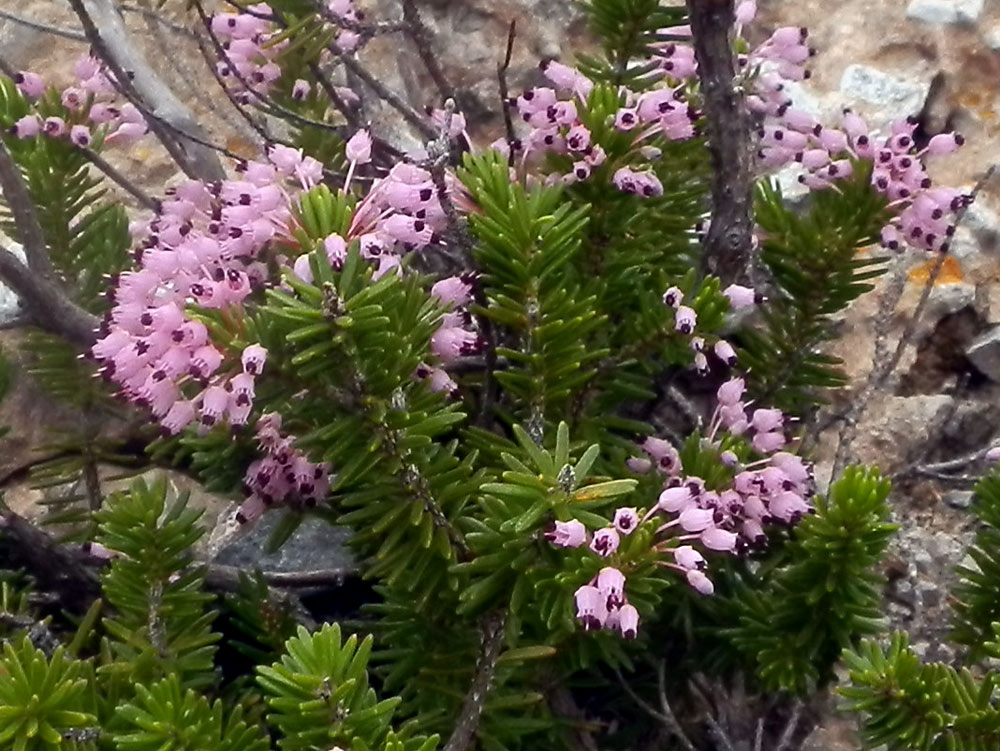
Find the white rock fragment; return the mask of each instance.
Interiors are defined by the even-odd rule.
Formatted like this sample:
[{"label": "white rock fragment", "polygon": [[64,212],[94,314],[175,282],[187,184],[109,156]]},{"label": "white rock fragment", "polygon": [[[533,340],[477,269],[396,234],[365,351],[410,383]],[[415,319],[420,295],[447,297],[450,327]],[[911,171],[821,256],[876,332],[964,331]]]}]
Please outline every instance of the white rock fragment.
[{"label": "white rock fragment", "polygon": [[995,26],[985,32],[983,36],[984,41],[991,50],[995,52],[1000,52],[1000,26]]},{"label": "white rock fragment", "polygon": [[959,17],[956,3],[951,0],[913,0],[908,4],[906,16],[910,19],[938,25],[958,23]]},{"label": "white rock fragment", "polygon": [[982,373],[995,382],[1000,381],[1000,327],[994,327],[985,332],[972,341],[966,350],[966,355],[971,363]]},{"label": "white rock fragment", "polygon": [[851,64],[845,69],[840,82],[840,90],[846,97],[877,106],[880,113],[891,113],[891,120],[917,113],[921,110],[929,93],[930,83],[916,78],[897,76],[869,66],[858,64]]},{"label": "white rock fragment", "polygon": [[907,8],[907,15],[909,19],[937,25],[970,24],[977,22],[983,10],[985,0],[911,0]]},{"label": "white rock fragment", "polygon": [[955,5],[959,23],[973,23],[977,22],[984,8],[985,0],[955,0]]},{"label": "white rock fragment", "polygon": [[[12,323],[21,312],[19,297],[6,285],[0,283],[0,325]],[[26,263],[23,247],[18,243],[9,240],[4,236],[0,235],[0,243],[21,261]]]}]

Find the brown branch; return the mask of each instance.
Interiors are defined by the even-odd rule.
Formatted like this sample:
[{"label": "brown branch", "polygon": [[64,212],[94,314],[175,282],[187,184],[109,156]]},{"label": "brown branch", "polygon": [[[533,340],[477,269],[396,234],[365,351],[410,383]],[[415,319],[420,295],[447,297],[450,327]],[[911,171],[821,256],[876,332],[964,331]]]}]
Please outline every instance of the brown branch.
[{"label": "brown branch", "polygon": [[181,169],[191,178],[211,182],[224,179],[225,172],[215,152],[204,146],[205,134],[191,112],[159,77],[133,43],[120,12],[111,0],[67,0],[78,17],[95,51],[110,69],[121,92],[140,110],[154,115],[149,121],[149,126]]},{"label": "brown branch", "polygon": [[0,190],[11,211],[19,239],[24,249],[28,265],[31,270],[50,279],[54,277],[54,268],[48,254],[45,236],[34,208],[34,202],[18,166],[2,141],[0,139]]},{"label": "brown branch", "polygon": [[455,97],[455,90],[446,77],[438,59],[432,49],[432,34],[420,15],[416,6],[415,0],[402,0],[402,9],[405,33],[412,41],[420,58],[423,63],[443,100]]},{"label": "brown branch", "polygon": [[435,139],[438,134],[429,122],[396,94],[389,89],[364,68],[358,61],[349,55],[344,54],[339,56],[346,69],[355,75],[381,99],[392,107],[413,127],[428,139]]},{"label": "brown branch", "polygon": [[509,166],[513,166],[515,162],[514,145],[517,139],[511,112],[511,105],[509,101],[509,90],[507,76],[511,63],[516,32],[516,19],[510,22],[507,39],[505,55],[503,61],[497,64],[497,77],[506,137],[509,149],[508,162]]},{"label": "brown branch", "polygon": [[73,41],[82,42],[87,42],[87,36],[78,30],[64,28],[40,22],[19,16],[4,10],[0,10],[0,18],[31,29],[63,38]]},{"label": "brown branch", "polygon": [[476,665],[472,682],[463,702],[457,723],[442,751],[467,751],[471,746],[480,721],[493,678],[504,638],[507,619],[507,611],[496,611],[485,616],[480,623],[481,645],[480,656]]},{"label": "brown branch", "polygon": [[706,238],[702,265],[704,271],[718,276],[724,284],[748,278],[751,261],[753,223],[752,216],[753,165],[750,150],[752,122],[742,94],[735,81],[737,71],[732,36],[735,20],[733,0],[686,0],[698,69],[712,170],[711,189],[712,210],[710,227]]}]

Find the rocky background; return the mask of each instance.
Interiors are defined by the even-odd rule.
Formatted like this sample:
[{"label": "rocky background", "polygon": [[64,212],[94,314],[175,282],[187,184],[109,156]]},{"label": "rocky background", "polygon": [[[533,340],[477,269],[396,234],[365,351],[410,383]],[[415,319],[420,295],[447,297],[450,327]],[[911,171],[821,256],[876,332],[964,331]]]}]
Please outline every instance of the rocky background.
[{"label": "rocky background", "polygon": [[[894,624],[910,631],[917,651],[932,659],[952,660],[957,656],[944,641],[948,630],[947,599],[954,566],[960,563],[974,530],[970,515],[971,484],[984,465],[962,460],[992,444],[1000,411],[1000,176],[986,185],[965,219],[905,356],[863,415],[853,453],[856,460],[876,463],[895,479],[895,515],[900,527],[888,569],[887,604]],[[832,121],[846,105],[878,124],[917,113],[927,135],[954,128],[968,139],[964,149],[931,165],[934,178],[944,184],[972,187],[1000,152],[1000,0],[760,0],[758,22],[750,37],[764,37],[777,25],[807,26],[816,52],[812,78],[798,88],[799,104]],[[510,20],[517,21],[517,38],[510,80],[514,89],[536,82],[539,57],[570,58],[572,50],[587,43],[584,26],[571,0],[423,0],[424,16],[435,32],[448,77],[463,90],[461,103],[483,144],[498,130],[495,64],[502,56]],[[234,150],[251,147],[251,134],[205,80],[201,55],[182,14],[183,2],[167,2],[162,10],[126,5],[128,21],[162,72],[219,141]],[[0,406],[0,423],[14,429],[0,444],[0,482],[14,508],[32,514],[43,491],[32,489],[28,469],[46,456],[50,428],[78,423],[80,416],[59,410],[18,371],[13,392]],[[15,67],[36,69],[58,80],[66,75],[62,64],[84,51],[86,45],[0,18],[0,51]],[[844,358],[856,390],[871,371],[881,289],[874,290],[847,311],[835,352]],[[421,79],[415,53],[393,37],[373,42],[365,57],[374,73],[420,108],[429,82]],[[309,540],[263,562],[266,568],[294,569],[306,554],[314,567],[344,566],[326,530],[311,528],[302,533]],[[155,194],[174,173],[155,143],[116,156],[120,165]],[[905,260],[906,288],[888,327],[888,351],[894,350],[929,276],[925,259]],[[805,743],[811,751],[851,751],[861,748],[850,721],[831,712]],[[62,0],[31,0],[17,6],[17,15],[68,29],[76,27]],[[223,551],[224,561],[239,566],[259,554],[260,533]],[[359,0],[372,17],[395,18],[399,11],[395,0]],[[208,496],[179,476],[177,486],[191,490],[217,515],[229,502]],[[16,317],[16,299],[0,288],[0,321]],[[17,331],[0,331],[0,345],[17,360]],[[836,434],[820,446],[821,468],[829,472]],[[371,106],[366,116],[392,130],[392,116]]]}]

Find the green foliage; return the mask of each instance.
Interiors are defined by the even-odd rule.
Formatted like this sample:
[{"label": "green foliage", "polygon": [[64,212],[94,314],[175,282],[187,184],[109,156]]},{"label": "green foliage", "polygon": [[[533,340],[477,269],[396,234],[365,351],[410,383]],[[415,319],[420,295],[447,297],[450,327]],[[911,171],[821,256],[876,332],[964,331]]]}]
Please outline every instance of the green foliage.
[{"label": "green foliage", "polygon": [[343,641],[339,625],[327,624],[312,634],[300,627],[297,635],[286,642],[287,654],[270,666],[258,666],[258,682],[265,693],[270,710],[267,720],[281,732],[280,747],[289,751],[307,751],[334,746],[349,747],[358,751],[369,751],[395,745],[405,751],[431,751],[437,747],[437,738],[409,737],[405,730],[397,734],[391,727],[392,714],[400,699],[378,700],[374,690],[368,686],[367,664],[372,645],[371,636],[360,642],[355,634]]},{"label": "green foliage", "polygon": [[116,719],[121,729],[115,734],[115,746],[121,751],[201,751],[209,749],[213,751],[268,751],[270,744],[259,727],[247,724],[238,709],[231,711],[226,719],[221,699],[212,702],[192,689],[183,689],[176,673],[172,673],[167,677],[148,686],[136,684],[136,700],[118,708]]},{"label": "green foliage", "polygon": [[844,658],[849,668],[852,685],[840,690],[848,701],[847,708],[864,715],[863,736],[870,745],[884,744],[888,751],[990,751],[1000,746],[1000,711],[996,706],[997,675],[991,672],[978,681],[968,670],[957,670],[941,663],[923,664],[910,648],[905,634],[896,632],[886,647],[865,639],[857,649],[845,651]]},{"label": "green foliage", "polygon": [[822,353],[819,347],[835,337],[832,317],[873,286],[870,282],[885,272],[885,257],[859,255],[859,250],[875,243],[888,217],[885,199],[870,188],[870,167],[855,161],[853,177],[838,182],[837,189],[811,193],[807,207],[802,213],[787,205],[776,182],[763,180],[758,186],[755,217],[762,234],[760,255],[777,285],[773,299],[763,306],[763,327],[741,329],[740,362],[755,374],[750,386],[758,397],[767,403],[800,415],[822,399],[823,390],[846,385],[838,358]]},{"label": "green foliage", "polygon": [[[581,70],[590,77],[598,81],[606,81],[619,85],[627,85],[633,89],[643,87],[642,75],[652,70],[651,63],[634,64],[635,58],[644,57],[650,45],[658,42],[676,40],[668,35],[657,33],[658,29],[684,24],[686,20],[686,14],[683,8],[665,6],[658,0],[584,0],[580,5],[588,17],[592,32],[600,39],[604,54],[603,58],[578,55],[577,62]],[[679,36],[676,41],[683,41]]]},{"label": "green foliage", "polygon": [[854,643],[861,636],[876,633],[882,628],[880,584],[883,578],[875,571],[895,527],[887,523],[889,482],[872,469],[849,467],[825,497],[815,497],[815,514],[805,518],[796,526],[792,542],[786,548],[787,559],[779,570],[766,571],[766,576],[741,589],[737,599],[739,625],[730,632],[735,645],[753,660],[758,675],[767,688],[804,693],[817,684],[833,679],[832,669],[842,649]]},{"label": "green foliage", "polygon": [[197,524],[201,512],[186,507],[186,494],[179,496],[167,507],[167,482],[163,477],[150,486],[138,479],[128,493],[115,494],[107,499],[107,508],[98,515],[100,527],[99,542],[119,554],[103,578],[104,597],[116,612],[102,622],[111,638],[110,648],[116,662],[104,668],[109,671],[127,671],[130,680],[145,682],[176,675],[183,687],[203,687],[215,682],[213,667],[214,642],[219,638],[210,628],[216,614],[205,607],[214,598],[203,591],[203,572],[192,566],[192,546],[203,533]]},{"label": "green foliage", "polygon": [[24,637],[18,644],[5,640],[0,658],[0,747],[18,751],[46,751],[81,748],[72,740],[73,734],[69,731],[96,724],[96,717],[91,713],[86,692],[88,683],[82,676],[83,664],[68,657],[60,645],[49,657]]},{"label": "green foliage", "polygon": [[959,580],[953,590],[953,604],[954,618],[952,638],[958,643],[969,647],[973,659],[985,656],[987,649],[985,645],[992,635],[992,624],[1000,619],[1000,469],[994,467],[988,474],[981,478],[975,488],[976,502],[973,507],[973,512],[980,522],[973,545],[967,551],[974,565],[962,565],[958,567]]},{"label": "green foliage", "polygon": [[470,227],[479,241],[473,253],[484,274],[483,285],[488,304],[482,313],[506,333],[496,355],[510,360],[510,367],[494,376],[510,398],[501,404],[510,421],[527,422],[544,430],[545,423],[562,414],[573,393],[594,375],[592,363],[606,352],[589,348],[586,343],[603,320],[595,312],[595,298],[581,293],[579,278],[574,278],[569,261],[579,251],[581,234],[586,224],[586,207],[572,208],[557,189],[537,187],[529,191],[509,180],[507,163],[497,151],[476,157],[466,155],[460,179],[484,212],[470,216]]}]

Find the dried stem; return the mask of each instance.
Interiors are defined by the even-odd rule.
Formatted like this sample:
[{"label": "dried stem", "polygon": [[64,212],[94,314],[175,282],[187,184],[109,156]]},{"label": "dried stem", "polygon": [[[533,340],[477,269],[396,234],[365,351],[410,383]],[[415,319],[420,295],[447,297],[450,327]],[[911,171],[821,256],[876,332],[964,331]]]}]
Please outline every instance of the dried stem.
[{"label": "dried stem", "polygon": [[705,242],[703,268],[726,283],[743,280],[748,277],[751,262],[753,165],[750,151],[752,122],[743,97],[735,81],[737,71],[732,37],[735,21],[733,0],[688,0],[687,4],[702,94],[702,108],[706,119],[708,143],[712,165],[711,195],[712,201],[711,223]]},{"label": "dried stem", "polygon": [[485,616],[480,623],[481,646],[480,653],[473,675],[472,682],[463,702],[459,717],[450,737],[442,751],[466,751],[471,748],[494,676],[504,637],[507,618],[507,611],[496,611]]},{"label": "dried stem", "polygon": [[406,121],[426,138],[433,139],[437,137],[437,133],[430,123],[408,104],[384,85],[363,67],[356,59],[349,55],[341,55],[340,59],[346,69],[357,77],[380,98],[396,110]]},{"label": "dried stem", "polygon": [[432,35],[419,13],[414,0],[402,0],[402,9],[405,33],[413,42],[418,55],[426,68],[439,93],[442,100],[456,97],[454,87],[449,83],[444,73],[437,56],[432,49]]},{"label": "dried stem", "polygon": [[508,31],[505,55],[503,61],[497,65],[497,78],[505,129],[505,133],[510,151],[508,158],[508,164],[512,167],[515,161],[514,145],[517,139],[511,112],[511,105],[509,101],[509,90],[507,76],[511,64],[516,33],[516,20],[511,20]]},{"label": "dried stem", "polygon": [[801,718],[803,707],[802,701],[797,699],[793,704],[790,716],[787,722],[777,745],[774,751],[787,751],[790,747],[795,734],[798,729]]},{"label": "dried stem", "polygon": [[4,10],[0,10],[0,18],[31,29],[70,40],[85,43],[88,41],[86,36],[83,32],[73,29],[68,29],[22,17]]}]

